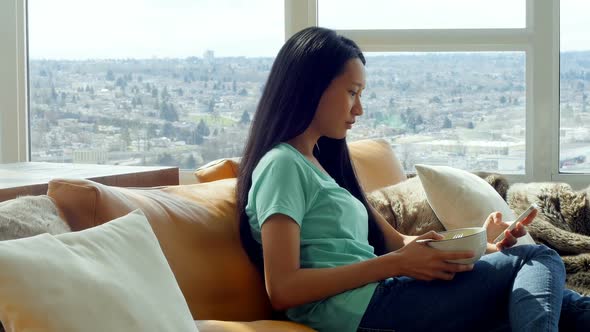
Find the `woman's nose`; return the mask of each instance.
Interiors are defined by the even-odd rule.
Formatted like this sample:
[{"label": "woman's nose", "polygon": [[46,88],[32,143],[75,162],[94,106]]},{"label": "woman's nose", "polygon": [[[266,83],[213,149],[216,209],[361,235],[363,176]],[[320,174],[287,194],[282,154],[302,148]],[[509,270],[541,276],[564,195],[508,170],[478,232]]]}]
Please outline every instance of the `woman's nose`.
[{"label": "woman's nose", "polygon": [[354,115],[362,115],[364,113],[362,104],[361,104],[360,100],[357,100],[352,110]]}]

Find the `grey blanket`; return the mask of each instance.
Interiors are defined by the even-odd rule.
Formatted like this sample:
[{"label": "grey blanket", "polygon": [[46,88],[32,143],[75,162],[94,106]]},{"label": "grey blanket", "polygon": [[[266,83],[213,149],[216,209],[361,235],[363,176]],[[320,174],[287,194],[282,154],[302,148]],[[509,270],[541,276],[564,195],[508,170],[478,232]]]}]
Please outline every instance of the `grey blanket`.
[{"label": "grey blanket", "polygon": [[590,295],[590,210],[588,202],[588,195],[590,187],[579,191],[575,191],[566,183],[518,183],[511,186],[506,193],[506,199],[510,207],[517,213],[523,211],[531,202],[538,205],[540,212],[534,222],[528,227],[528,231],[537,243],[542,243],[554,249],[562,256],[567,272],[567,286],[584,294]]},{"label": "grey blanket", "polygon": [[[503,176],[491,173],[476,173],[490,184],[506,201],[517,216],[532,203],[539,205],[539,214],[533,223],[528,227],[528,231],[537,243],[542,243],[556,250],[561,256],[566,267],[567,275],[566,283],[568,287],[586,295],[590,295],[590,209],[588,201],[589,188],[575,192],[567,183],[518,183],[510,185]],[[430,230],[442,231],[444,228],[428,204],[425,193],[418,178],[414,177],[399,184],[381,189],[368,194],[369,201],[386,219],[393,226],[404,234],[413,235],[418,235]]]}]

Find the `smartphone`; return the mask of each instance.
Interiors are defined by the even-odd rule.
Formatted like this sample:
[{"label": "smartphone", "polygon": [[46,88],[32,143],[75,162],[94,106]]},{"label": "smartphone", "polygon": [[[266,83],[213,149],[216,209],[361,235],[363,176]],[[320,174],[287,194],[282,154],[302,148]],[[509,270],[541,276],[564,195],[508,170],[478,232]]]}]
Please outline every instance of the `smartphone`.
[{"label": "smartphone", "polygon": [[[523,220],[530,215],[533,211],[537,209],[537,206],[533,203],[521,214],[518,217],[515,221],[511,223],[507,230],[511,231],[512,230],[516,227],[517,223]],[[505,231],[504,231],[492,242],[495,243],[502,241],[505,237]]]}]

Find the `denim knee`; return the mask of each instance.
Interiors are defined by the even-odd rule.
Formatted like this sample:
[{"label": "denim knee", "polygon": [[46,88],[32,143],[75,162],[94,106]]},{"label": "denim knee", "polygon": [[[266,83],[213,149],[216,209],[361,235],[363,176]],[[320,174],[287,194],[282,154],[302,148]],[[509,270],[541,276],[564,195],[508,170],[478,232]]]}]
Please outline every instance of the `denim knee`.
[{"label": "denim knee", "polygon": [[547,256],[557,260],[561,260],[561,258],[557,252],[543,244],[539,244],[529,245],[524,245],[514,246],[504,250],[502,252],[509,254],[515,255],[523,258],[526,260],[530,260],[536,257],[541,256]]},{"label": "denim knee", "polygon": [[524,245],[511,248],[522,252],[523,256],[527,261],[534,260],[540,257],[547,257],[565,276],[565,267],[562,259],[558,253],[554,250],[550,248],[543,244],[536,245]]}]

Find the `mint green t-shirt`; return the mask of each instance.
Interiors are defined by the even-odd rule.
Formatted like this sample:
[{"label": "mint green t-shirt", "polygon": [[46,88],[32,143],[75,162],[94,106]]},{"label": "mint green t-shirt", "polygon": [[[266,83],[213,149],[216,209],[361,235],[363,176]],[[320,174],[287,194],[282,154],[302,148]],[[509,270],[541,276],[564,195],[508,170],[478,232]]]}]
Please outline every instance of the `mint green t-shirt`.
[{"label": "mint green t-shirt", "polygon": [[[367,211],[363,204],[307,159],[297,150],[289,144],[281,143],[268,152],[260,161],[253,172],[246,210],[254,239],[261,243],[260,228],[269,216],[278,213],[291,217],[300,227],[300,268],[326,268],[346,265],[376,257],[374,249],[368,242],[368,218]],[[304,324],[320,331],[356,331],[376,287],[377,283],[371,283],[364,286],[315,302],[288,309],[286,313],[291,320]]]}]

